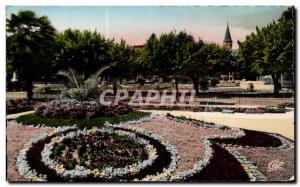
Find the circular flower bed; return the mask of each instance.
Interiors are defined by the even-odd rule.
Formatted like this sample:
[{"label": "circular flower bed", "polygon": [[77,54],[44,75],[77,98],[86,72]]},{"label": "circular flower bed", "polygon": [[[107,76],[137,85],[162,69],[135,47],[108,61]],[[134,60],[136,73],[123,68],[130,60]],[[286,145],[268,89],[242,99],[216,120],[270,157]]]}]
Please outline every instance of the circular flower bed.
[{"label": "circular flower bed", "polygon": [[101,178],[109,178],[135,174],[142,169],[152,164],[157,157],[157,151],[149,142],[143,139],[136,137],[134,133],[130,133],[125,131],[108,129],[104,130],[96,129],[92,129],[88,130],[79,130],[70,132],[62,136],[59,136],[52,139],[49,144],[46,144],[42,153],[42,161],[50,168],[56,171],[61,177],[68,179],[72,179],[88,177]]},{"label": "circular flower bed", "polygon": [[142,131],[144,130],[133,128],[123,128],[122,124],[117,127],[113,127],[109,125],[103,129],[96,128],[79,130],[76,126],[69,127],[57,128],[52,134],[42,134],[41,136],[33,138],[24,148],[19,154],[17,161],[17,166],[20,174],[33,181],[106,181],[159,180],[165,180],[170,176],[176,165],[177,160],[176,151],[173,147],[166,142],[162,141],[158,136]]}]

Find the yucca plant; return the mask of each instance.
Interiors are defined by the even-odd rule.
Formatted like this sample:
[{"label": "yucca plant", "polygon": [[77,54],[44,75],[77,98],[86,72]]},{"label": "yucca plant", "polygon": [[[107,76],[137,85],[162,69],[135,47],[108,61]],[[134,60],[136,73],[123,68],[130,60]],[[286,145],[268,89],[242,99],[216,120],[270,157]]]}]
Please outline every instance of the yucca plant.
[{"label": "yucca plant", "polygon": [[63,98],[70,98],[79,100],[84,101],[82,100],[87,100],[90,98],[94,97],[101,88],[104,85],[98,85],[100,84],[102,80],[102,76],[100,75],[111,66],[108,65],[101,68],[93,74],[88,77],[84,77],[86,76],[77,72],[74,69],[70,68],[68,70],[64,71],[59,71],[57,75],[61,75],[65,77],[69,80],[69,89],[63,92],[61,96]]}]

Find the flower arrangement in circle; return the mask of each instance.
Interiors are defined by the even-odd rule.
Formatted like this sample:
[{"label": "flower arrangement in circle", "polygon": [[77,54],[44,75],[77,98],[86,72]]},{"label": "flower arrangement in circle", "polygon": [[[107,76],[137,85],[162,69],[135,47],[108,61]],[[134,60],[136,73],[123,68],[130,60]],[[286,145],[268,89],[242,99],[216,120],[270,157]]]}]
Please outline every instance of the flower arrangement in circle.
[{"label": "flower arrangement in circle", "polygon": [[[31,139],[19,153],[16,164],[20,174],[31,181],[112,181],[165,181],[170,178],[175,168],[178,161],[177,152],[173,146],[156,135],[130,125],[135,123],[152,120],[155,116],[151,115],[134,121],[130,121],[116,125],[107,124],[104,128],[79,129],[75,126],[61,127],[56,128],[52,133],[45,133]],[[34,158],[33,155],[41,155],[41,158]]]},{"label": "flower arrangement in circle", "polygon": [[140,170],[152,164],[158,155],[156,149],[145,140],[140,138],[137,138],[134,133],[119,130],[115,131],[111,129],[100,129],[94,128],[89,130],[79,130],[70,132],[64,135],[53,138],[49,144],[46,144],[42,153],[42,161],[49,167],[55,170],[60,175],[67,179],[72,179],[88,177],[99,178],[107,177],[109,178],[126,175],[131,175],[136,173]]}]

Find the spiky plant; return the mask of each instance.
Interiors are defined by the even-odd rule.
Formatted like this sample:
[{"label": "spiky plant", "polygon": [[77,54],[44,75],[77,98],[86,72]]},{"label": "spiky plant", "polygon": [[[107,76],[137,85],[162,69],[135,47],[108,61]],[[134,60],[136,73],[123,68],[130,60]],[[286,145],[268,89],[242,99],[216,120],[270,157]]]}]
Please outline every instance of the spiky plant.
[{"label": "spiky plant", "polygon": [[98,86],[100,84],[102,80],[102,76],[100,75],[111,66],[108,65],[101,68],[93,74],[88,77],[84,77],[86,76],[77,72],[74,69],[70,68],[66,71],[59,71],[57,75],[61,75],[65,77],[69,80],[69,86],[70,88],[62,93],[61,97],[66,98],[70,98],[80,100],[87,100],[92,97],[94,97],[97,92],[103,85]]}]

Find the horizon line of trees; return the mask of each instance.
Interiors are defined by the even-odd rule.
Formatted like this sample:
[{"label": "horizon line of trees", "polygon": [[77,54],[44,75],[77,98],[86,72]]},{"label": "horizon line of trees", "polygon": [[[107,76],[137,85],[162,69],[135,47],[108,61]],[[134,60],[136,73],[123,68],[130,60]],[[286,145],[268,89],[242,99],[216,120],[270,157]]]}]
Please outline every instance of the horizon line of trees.
[{"label": "horizon line of trees", "polygon": [[[68,29],[60,33],[56,32],[49,19],[45,16],[38,17],[33,11],[21,11],[16,14],[11,14],[11,18],[6,20],[6,48],[7,60],[6,65],[8,73],[17,72],[19,79],[26,81],[28,98],[32,98],[33,82],[42,78],[47,79],[61,70],[66,70],[70,68],[87,77],[102,67],[110,65],[108,69],[103,72],[105,79],[111,84],[116,92],[118,81],[122,82],[123,79],[133,79],[140,75],[146,77],[156,75],[165,78],[171,78],[175,80],[175,87],[178,92],[178,82],[183,79],[190,79],[197,94],[199,93],[199,83],[207,81],[208,77],[218,77],[229,72],[247,72],[255,74],[260,73],[274,73],[274,79],[278,78],[278,74],[294,71],[294,60],[289,55],[293,54],[294,42],[288,34],[294,27],[294,23],[290,15],[293,8],[289,8],[278,21],[273,23],[262,29],[257,28],[257,32],[247,36],[245,42],[239,42],[239,51],[236,60],[229,48],[223,47],[213,43],[205,43],[201,39],[195,40],[193,36],[184,31],[164,33],[159,36],[152,34],[141,49],[130,46],[122,39],[119,43],[104,37],[99,33],[86,30],[83,31]],[[272,64],[276,65],[277,70],[273,72]],[[281,38],[284,42],[276,40],[272,37]],[[275,88],[277,83],[273,79]],[[276,56],[272,55],[276,52]]]}]

